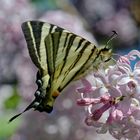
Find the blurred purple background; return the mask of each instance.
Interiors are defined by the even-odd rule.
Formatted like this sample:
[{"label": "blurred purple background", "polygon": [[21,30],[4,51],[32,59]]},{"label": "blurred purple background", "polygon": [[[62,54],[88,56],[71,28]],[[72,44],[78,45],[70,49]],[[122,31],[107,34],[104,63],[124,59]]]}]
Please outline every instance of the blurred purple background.
[{"label": "blurred purple background", "polygon": [[21,25],[24,21],[31,20],[41,20],[58,25],[71,31],[89,40],[99,46],[105,44],[112,33],[111,30],[116,30],[118,34],[118,37],[112,41],[112,46],[115,52],[120,54],[124,54],[133,49],[140,50],[140,1],[138,0],[86,0],[34,0],[1,0],[0,7],[0,140],[56,140],[54,139],[63,140],[101,140],[114,139],[107,134],[105,135],[97,135],[93,127],[87,127],[84,123],[84,109],[76,105],[76,100],[78,96],[75,92],[75,84],[79,84],[78,82],[70,84],[63,92],[61,96],[56,101],[54,111],[50,114],[36,112],[32,110],[26,113],[19,118],[18,118],[10,124],[7,123],[10,118],[15,114],[21,111],[33,100],[35,91],[37,87],[35,84],[36,73],[37,69],[30,59],[23,34],[21,30]]}]

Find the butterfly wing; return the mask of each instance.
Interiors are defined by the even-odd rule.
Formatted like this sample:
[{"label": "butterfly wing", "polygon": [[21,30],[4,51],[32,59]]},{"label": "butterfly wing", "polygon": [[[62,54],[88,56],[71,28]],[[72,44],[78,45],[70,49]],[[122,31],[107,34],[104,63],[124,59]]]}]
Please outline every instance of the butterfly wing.
[{"label": "butterfly wing", "polygon": [[108,59],[111,55],[110,54],[110,49],[106,47],[104,48],[97,48],[96,46],[85,39],[57,26],[42,22],[36,21],[31,21],[23,23],[22,27],[26,40],[30,56],[33,62],[38,68],[41,71],[45,71],[45,74],[41,75],[39,80],[43,81],[42,82],[42,85],[38,90],[44,98],[42,101],[41,97],[36,97],[37,102],[39,102],[39,106],[35,109],[41,111],[51,112],[55,99],[64,88],[73,80],[85,75],[88,71],[89,70],[93,70],[93,66],[95,68],[102,62],[105,57]]},{"label": "butterfly wing", "polygon": [[56,90],[58,90],[60,92],[73,80],[80,76],[81,74],[84,75],[85,75],[86,71],[88,71],[92,66],[93,61],[96,57],[98,52],[98,50],[95,45],[90,43],[90,42],[83,38],[71,33],[63,32],[56,32],[50,34],[45,38],[45,42],[47,58],[48,62],[47,61],[48,67],[48,72],[51,77],[50,85],[52,86],[52,93]]},{"label": "butterfly wing", "polygon": [[29,53],[32,60],[35,65],[40,69],[47,70],[47,65],[46,60],[47,62],[46,55],[45,46],[44,41],[47,35],[49,35],[49,34],[57,31],[58,33],[58,31],[62,32],[63,31],[68,32],[68,31],[63,29],[60,27],[54,25],[39,21],[27,21],[29,22],[24,22],[22,25],[22,29],[26,40]]},{"label": "butterfly wing", "polygon": [[[111,49],[107,47],[101,48],[97,48],[96,46],[85,39],[70,32],[64,29],[54,25],[38,21],[29,21],[22,24],[22,28],[27,44],[30,56],[33,62],[39,70],[40,74],[43,70],[43,74],[39,76],[37,75],[37,80],[39,80],[39,85],[34,97],[36,97],[30,105],[26,107],[24,111],[13,117],[8,121],[10,122],[28,110],[32,108],[39,111],[45,111],[49,114],[52,110],[55,99],[64,88],[73,80],[85,75],[89,70],[93,70],[93,68],[97,68],[101,62],[105,62],[109,60],[111,56]],[[36,93],[42,93],[38,95]]]}]

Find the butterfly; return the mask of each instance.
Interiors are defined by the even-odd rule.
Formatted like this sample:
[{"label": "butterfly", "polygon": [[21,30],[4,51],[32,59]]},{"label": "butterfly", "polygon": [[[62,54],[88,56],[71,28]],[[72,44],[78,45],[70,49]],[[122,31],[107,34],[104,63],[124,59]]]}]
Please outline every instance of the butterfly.
[{"label": "butterfly", "polygon": [[32,102],[23,112],[16,115],[9,120],[9,122],[13,121],[13,120],[26,111],[32,108],[41,112],[46,111],[44,112],[50,113],[53,109],[53,105],[56,99],[67,85],[72,81],[76,80],[84,76],[89,72],[98,68],[101,63],[105,63],[111,60],[112,54],[112,49],[107,45],[101,48],[97,48],[94,44],[83,38],[67,30],[52,24],[47,23],[40,21],[27,21],[22,24],[22,28],[27,44],[29,54],[33,63],[34,63],[38,70],[36,77],[36,84],[39,86],[35,93],[35,98]]}]

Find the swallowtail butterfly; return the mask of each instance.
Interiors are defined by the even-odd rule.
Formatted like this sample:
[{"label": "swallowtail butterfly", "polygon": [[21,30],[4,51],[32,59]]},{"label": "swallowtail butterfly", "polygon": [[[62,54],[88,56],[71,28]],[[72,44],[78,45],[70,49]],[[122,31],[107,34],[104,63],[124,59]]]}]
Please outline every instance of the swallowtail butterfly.
[{"label": "swallowtail butterfly", "polygon": [[83,38],[67,30],[57,26],[43,22],[39,21],[27,21],[22,24],[22,28],[27,44],[29,54],[33,62],[38,69],[36,82],[38,86],[38,88],[35,93],[35,98],[29,106],[21,113],[13,117],[8,121],[10,122],[23,113],[28,110],[32,108],[41,112],[46,111],[44,112],[50,113],[53,109],[53,105],[55,100],[67,85],[72,81],[78,79],[83,76],[85,76],[88,72],[98,68],[101,63],[105,63],[110,60],[112,55],[112,51],[110,47],[106,46],[101,48],[97,48],[94,44]]}]

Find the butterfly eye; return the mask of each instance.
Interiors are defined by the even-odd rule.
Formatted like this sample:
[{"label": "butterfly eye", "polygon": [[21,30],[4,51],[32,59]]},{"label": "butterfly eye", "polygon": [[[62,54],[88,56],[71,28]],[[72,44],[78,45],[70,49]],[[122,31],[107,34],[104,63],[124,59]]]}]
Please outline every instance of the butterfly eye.
[{"label": "butterfly eye", "polygon": [[42,81],[41,80],[37,80],[36,82],[39,87],[42,86]]}]

